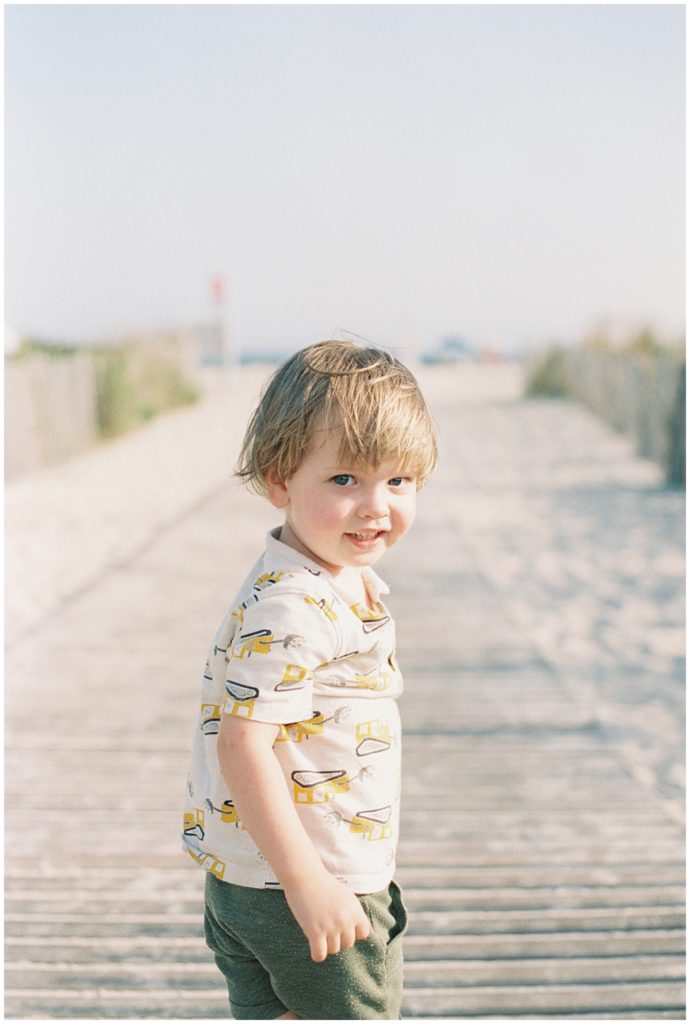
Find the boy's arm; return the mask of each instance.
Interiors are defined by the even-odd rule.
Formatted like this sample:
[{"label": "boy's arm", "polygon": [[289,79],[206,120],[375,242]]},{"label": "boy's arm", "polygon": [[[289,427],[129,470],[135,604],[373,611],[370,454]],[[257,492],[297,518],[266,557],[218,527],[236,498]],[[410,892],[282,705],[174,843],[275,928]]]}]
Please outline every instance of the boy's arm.
[{"label": "boy's arm", "polygon": [[273,751],[278,726],[224,714],[222,718],[218,738],[217,752],[221,773],[231,793],[240,818],[256,845],[266,858],[284,889],[288,904],[309,942],[312,959],[317,962],[324,961],[327,955],[352,946],[356,940],[366,938],[369,933],[369,921],[358,898],[327,871],[299,817],[289,793],[281,767]]}]

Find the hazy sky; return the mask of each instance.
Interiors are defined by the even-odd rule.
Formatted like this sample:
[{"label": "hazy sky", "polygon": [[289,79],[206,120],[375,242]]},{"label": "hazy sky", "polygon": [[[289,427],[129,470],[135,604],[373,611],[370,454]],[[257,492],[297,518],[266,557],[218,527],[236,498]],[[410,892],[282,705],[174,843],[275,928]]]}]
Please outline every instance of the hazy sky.
[{"label": "hazy sky", "polygon": [[211,316],[210,275],[224,270],[230,283],[234,332],[243,348],[295,348],[346,329],[379,343],[427,346],[453,332],[480,343],[492,338],[508,346],[553,337],[574,339],[604,317],[651,323],[669,334],[684,330],[684,6],[410,5],[7,6],[5,10],[6,82],[6,322],[20,331],[82,340],[139,328],[185,325]]}]

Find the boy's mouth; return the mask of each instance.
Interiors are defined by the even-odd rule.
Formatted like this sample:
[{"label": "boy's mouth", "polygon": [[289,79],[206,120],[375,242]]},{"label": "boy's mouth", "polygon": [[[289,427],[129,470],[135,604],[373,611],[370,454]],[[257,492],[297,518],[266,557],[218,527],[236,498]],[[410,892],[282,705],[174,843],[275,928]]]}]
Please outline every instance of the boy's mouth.
[{"label": "boy's mouth", "polygon": [[360,547],[365,547],[372,546],[386,532],[383,530],[369,530],[367,531],[349,532],[345,535],[351,542]]}]

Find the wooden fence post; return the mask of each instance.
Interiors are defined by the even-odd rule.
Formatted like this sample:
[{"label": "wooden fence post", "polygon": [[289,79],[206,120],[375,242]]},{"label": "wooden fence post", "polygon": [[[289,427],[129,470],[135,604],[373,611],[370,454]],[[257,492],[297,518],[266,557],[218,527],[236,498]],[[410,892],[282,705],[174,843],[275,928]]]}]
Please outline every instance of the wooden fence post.
[{"label": "wooden fence post", "polygon": [[686,433],[686,365],[683,361],[679,369],[674,407],[668,421],[668,430],[670,435],[669,454],[667,466],[667,479],[669,484],[676,486],[684,486],[686,481]]}]

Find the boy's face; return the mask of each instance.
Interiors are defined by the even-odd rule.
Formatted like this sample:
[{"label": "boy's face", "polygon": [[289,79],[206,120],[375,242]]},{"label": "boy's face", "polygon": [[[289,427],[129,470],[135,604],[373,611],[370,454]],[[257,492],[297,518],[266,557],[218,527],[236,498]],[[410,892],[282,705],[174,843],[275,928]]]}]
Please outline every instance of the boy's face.
[{"label": "boy's face", "polygon": [[324,442],[311,447],[291,479],[283,482],[271,477],[267,497],[277,507],[285,509],[285,524],[280,538],[337,576],[344,570],[375,565],[386,551],[402,538],[414,521],[416,506],[416,483],[414,478],[403,474],[397,463],[387,462],[375,470],[345,465],[337,461],[341,433],[334,429],[326,432]]}]

